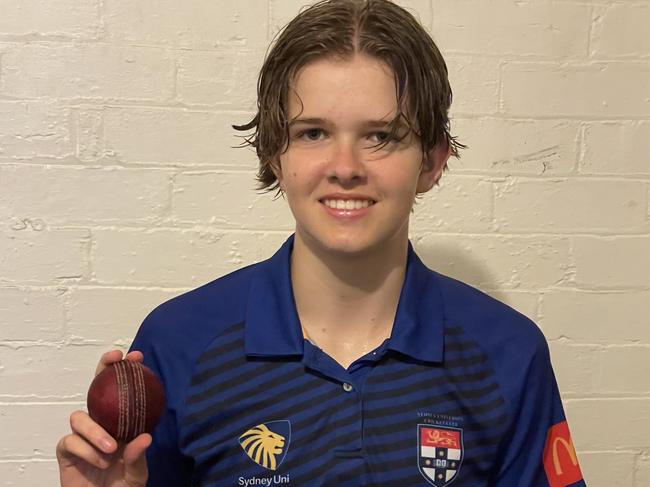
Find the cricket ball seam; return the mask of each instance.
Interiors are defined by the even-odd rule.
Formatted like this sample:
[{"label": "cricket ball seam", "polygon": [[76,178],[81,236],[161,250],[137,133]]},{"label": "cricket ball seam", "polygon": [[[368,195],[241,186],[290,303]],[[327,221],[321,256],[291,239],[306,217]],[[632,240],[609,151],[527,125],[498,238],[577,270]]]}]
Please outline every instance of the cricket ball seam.
[{"label": "cricket ball seam", "polygon": [[146,412],[146,391],[142,367],[133,365],[132,369],[134,373],[134,382],[135,404],[136,412],[135,416],[136,420],[134,426],[135,429],[134,434],[136,436],[144,432]]},{"label": "cricket ball seam", "polygon": [[115,365],[115,371],[118,387],[118,397],[119,405],[117,437],[120,439],[126,437],[127,431],[128,414],[129,410],[128,405],[128,378],[126,377],[125,362],[117,362]]}]

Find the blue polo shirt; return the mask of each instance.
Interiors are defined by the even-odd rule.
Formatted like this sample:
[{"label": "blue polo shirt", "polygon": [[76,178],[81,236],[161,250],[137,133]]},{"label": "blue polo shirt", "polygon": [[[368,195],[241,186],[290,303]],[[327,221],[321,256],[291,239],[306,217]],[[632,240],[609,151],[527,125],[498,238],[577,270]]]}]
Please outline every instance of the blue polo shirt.
[{"label": "blue polo shirt", "polygon": [[271,259],[242,269],[156,307],[143,323],[131,348],[144,352],[145,361],[163,380],[167,397],[167,407],[148,452],[149,486],[376,486],[513,486],[584,486],[561,404],[544,337],[532,322],[507,306],[462,283],[427,269],[409,245],[406,273],[391,336],[380,347],[344,368],[302,336],[290,279],[291,236]]}]

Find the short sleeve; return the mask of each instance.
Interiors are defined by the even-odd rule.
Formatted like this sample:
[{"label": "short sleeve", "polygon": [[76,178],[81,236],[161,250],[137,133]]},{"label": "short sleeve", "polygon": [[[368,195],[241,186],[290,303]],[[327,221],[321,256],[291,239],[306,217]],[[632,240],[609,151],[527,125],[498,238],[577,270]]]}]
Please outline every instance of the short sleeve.
[{"label": "short sleeve", "polygon": [[537,342],[534,352],[529,357],[527,365],[518,370],[512,370],[510,379],[519,385],[512,389],[519,392],[510,400],[512,419],[508,432],[500,445],[498,467],[494,484],[499,487],[581,487],[585,485],[570,434],[552,367],[546,342],[542,339]]}]

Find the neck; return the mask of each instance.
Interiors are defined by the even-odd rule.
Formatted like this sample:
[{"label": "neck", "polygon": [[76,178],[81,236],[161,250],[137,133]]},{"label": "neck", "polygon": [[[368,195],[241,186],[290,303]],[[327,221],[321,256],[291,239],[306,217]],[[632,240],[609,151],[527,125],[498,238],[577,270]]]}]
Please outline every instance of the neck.
[{"label": "neck", "polygon": [[352,256],[332,253],[309,244],[297,232],[291,259],[291,277],[298,314],[306,336],[344,365],[352,361],[380,344],[390,335],[405,274],[408,248],[407,238],[384,245],[379,249]]}]

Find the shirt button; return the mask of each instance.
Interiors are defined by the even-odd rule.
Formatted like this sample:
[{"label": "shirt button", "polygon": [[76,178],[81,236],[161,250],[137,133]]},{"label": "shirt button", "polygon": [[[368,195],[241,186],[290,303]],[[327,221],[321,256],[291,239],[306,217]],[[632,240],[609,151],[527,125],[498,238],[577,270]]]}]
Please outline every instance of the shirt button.
[{"label": "shirt button", "polygon": [[351,392],[353,390],[353,386],[349,383],[345,382],[347,383],[343,383],[343,390],[347,392]]}]

